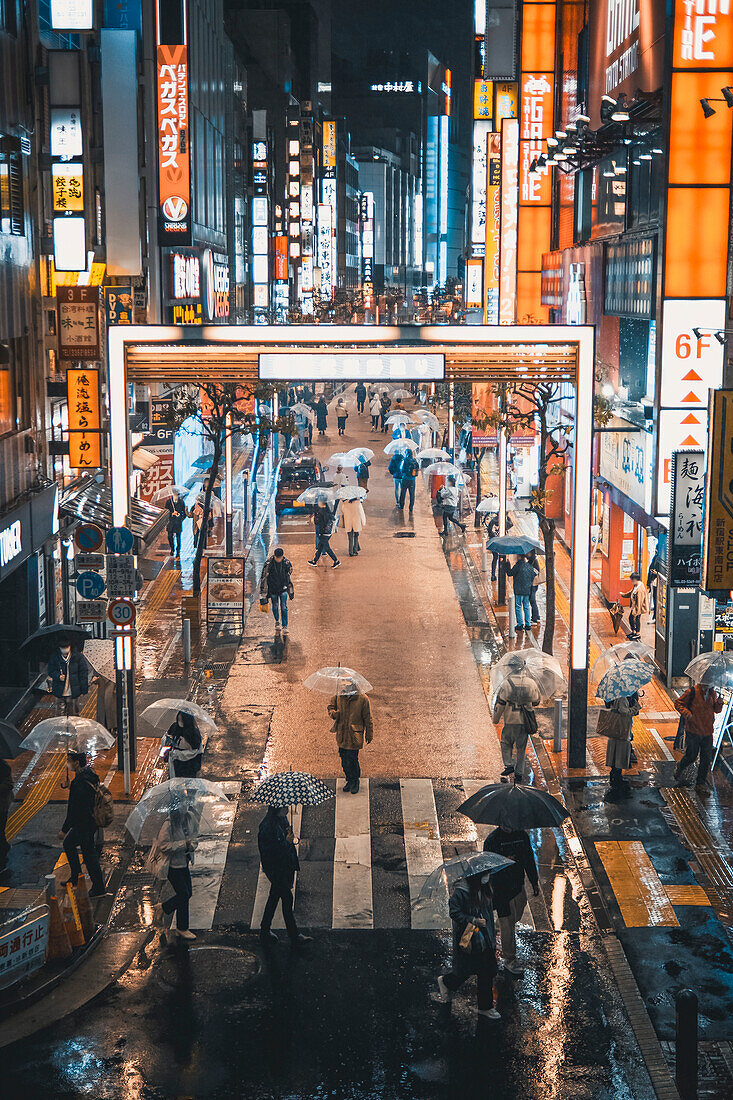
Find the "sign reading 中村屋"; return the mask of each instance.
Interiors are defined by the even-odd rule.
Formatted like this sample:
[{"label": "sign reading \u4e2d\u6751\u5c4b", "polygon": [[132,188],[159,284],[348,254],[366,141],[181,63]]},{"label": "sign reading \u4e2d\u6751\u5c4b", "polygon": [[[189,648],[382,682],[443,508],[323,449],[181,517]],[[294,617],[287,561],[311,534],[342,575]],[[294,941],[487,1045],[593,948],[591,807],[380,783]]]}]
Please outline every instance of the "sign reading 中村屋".
[{"label": "sign reading \u4e2d\u6751\u5c4b", "polygon": [[674,452],[672,459],[672,495],[670,519],[668,558],[668,579],[671,587],[685,587],[696,586],[700,583],[701,561],[702,527],[705,473],[705,456],[703,450]]},{"label": "sign reading \u4e2d\u6751\u5c4b", "polygon": [[440,380],[444,378],[445,355],[433,353],[344,353],[332,352],[310,353],[293,352],[289,353],[263,353],[259,355],[259,377],[263,380],[386,380],[390,381]]},{"label": "sign reading \u4e2d\u6751\u5c4b", "polygon": [[707,466],[704,520],[702,586],[706,591],[733,590],[733,447],[730,442],[733,437],[733,390],[718,390],[711,393],[709,410],[711,441]]}]

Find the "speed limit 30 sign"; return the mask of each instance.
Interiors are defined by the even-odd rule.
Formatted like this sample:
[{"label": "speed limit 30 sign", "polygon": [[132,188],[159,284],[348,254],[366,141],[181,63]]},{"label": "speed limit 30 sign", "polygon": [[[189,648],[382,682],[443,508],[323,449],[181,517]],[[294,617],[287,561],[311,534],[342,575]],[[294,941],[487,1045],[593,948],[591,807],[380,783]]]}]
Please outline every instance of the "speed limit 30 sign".
[{"label": "speed limit 30 sign", "polygon": [[121,627],[130,626],[135,622],[136,616],[136,608],[132,600],[122,597],[111,600],[108,606],[107,613],[108,619],[114,624]]}]

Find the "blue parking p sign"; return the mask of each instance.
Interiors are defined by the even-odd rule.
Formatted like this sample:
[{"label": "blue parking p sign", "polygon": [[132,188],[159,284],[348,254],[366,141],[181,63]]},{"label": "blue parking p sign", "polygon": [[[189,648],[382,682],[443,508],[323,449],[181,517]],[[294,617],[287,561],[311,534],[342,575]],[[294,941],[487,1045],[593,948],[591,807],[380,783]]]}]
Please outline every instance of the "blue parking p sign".
[{"label": "blue parking p sign", "polygon": [[79,574],[76,581],[77,590],[80,596],[84,600],[94,600],[99,598],[105,589],[105,584],[104,580],[98,573],[90,571],[86,571]]}]

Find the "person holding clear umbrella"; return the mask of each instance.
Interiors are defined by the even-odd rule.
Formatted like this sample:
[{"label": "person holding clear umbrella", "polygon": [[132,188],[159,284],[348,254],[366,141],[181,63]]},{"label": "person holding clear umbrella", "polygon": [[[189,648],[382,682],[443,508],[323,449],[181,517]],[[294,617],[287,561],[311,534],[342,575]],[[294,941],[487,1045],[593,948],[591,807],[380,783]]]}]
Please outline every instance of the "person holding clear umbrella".
[{"label": "person holding clear umbrella", "polygon": [[164,902],[158,902],[155,907],[155,915],[158,921],[162,921],[163,915],[169,915],[175,912],[177,933],[180,938],[187,941],[195,940],[197,936],[189,929],[189,904],[193,892],[190,868],[193,861],[196,844],[197,825],[190,812],[173,810],[161,824],[160,831],[151,849],[147,863],[160,878],[165,877],[175,892]]},{"label": "person holding clear umbrella", "polygon": [[458,880],[450,896],[449,909],[453,934],[453,964],[450,971],[438,977],[438,1001],[449,1003],[453,994],[474,973],[477,978],[477,1015],[494,1020],[501,1019],[500,1014],[493,1006],[493,979],[498,969],[496,959],[496,937],[493,912],[493,901],[489,870]]},{"label": "person holding clear umbrella", "polygon": [[713,737],[715,716],[723,710],[723,699],[713,686],[697,683],[682,694],[674,703],[675,708],[685,720],[685,753],[675,768],[674,777],[679,785],[685,785],[683,777],[685,771],[699,758],[695,789],[702,794],[708,794],[710,789],[709,773],[713,752]]},{"label": "person holding clear umbrella", "polygon": [[358,793],[360,784],[359,752],[365,743],[370,744],[373,739],[373,724],[370,703],[368,697],[360,691],[355,680],[349,678],[345,680],[328,705],[328,714],[333,720],[332,730],[335,734],[342,766],[346,780],[343,791],[354,794]]},{"label": "person holding clear umbrella", "polygon": [[505,766],[502,775],[502,781],[507,783],[512,775],[515,783],[522,783],[526,749],[529,734],[537,728],[533,708],[541,702],[541,693],[536,681],[521,658],[511,655],[507,662],[509,672],[499,688],[492,716],[495,724],[504,719],[500,742],[503,761]]}]

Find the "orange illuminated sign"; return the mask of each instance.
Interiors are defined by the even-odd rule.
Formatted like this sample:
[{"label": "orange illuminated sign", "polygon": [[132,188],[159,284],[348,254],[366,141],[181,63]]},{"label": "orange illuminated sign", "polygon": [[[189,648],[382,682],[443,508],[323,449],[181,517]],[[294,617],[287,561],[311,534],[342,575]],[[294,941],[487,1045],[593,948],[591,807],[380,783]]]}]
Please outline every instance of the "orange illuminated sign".
[{"label": "orange illuminated sign", "polygon": [[546,73],[523,73],[521,87],[520,153],[519,176],[519,200],[521,204],[531,204],[550,205],[550,171],[547,167],[531,172],[530,166],[543,152],[543,138],[552,134],[553,90],[552,78]]},{"label": "orange illuminated sign", "polygon": [[474,82],[474,120],[491,120],[493,116],[493,82],[488,80],[476,79]]},{"label": "orange illuminated sign", "polygon": [[726,0],[675,0],[675,11],[673,55],[673,67],[683,69],[721,69],[733,67],[733,15]]},{"label": "orange illuminated sign", "polygon": [[518,114],[518,85],[513,82],[496,82],[494,88],[494,117],[497,130],[503,118],[516,118]]},{"label": "orange illuminated sign", "polygon": [[69,464],[72,469],[97,468],[101,466],[101,419],[99,392],[99,370],[95,368],[67,370],[67,389],[69,444]]},{"label": "orange illuminated sign", "polygon": [[503,121],[501,135],[501,215],[500,250],[499,324],[513,324],[516,320],[517,253],[517,221],[518,207],[517,200],[519,141],[519,124],[517,119],[508,119]]},{"label": "orange illuminated sign", "polygon": [[186,45],[158,45],[157,52],[158,159],[159,203],[159,240],[161,244],[181,245],[189,242],[191,230],[190,139],[187,49]]},{"label": "orange illuminated sign", "polygon": [[287,254],[288,248],[288,241],[286,236],[277,236],[274,241],[274,276],[276,281],[287,281],[288,277],[288,258]]},{"label": "orange illuminated sign", "polygon": [[336,121],[324,121],[323,126],[323,143],[322,147],[323,163],[323,167],[327,169],[331,169],[336,167]]},{"label": "orange illuminated sign", "polygon": [[501,134],[491,132],[488,136],[488,143],[486,201],[486,230],[484,268],[484,324],[498,324],[501,206]]}]

